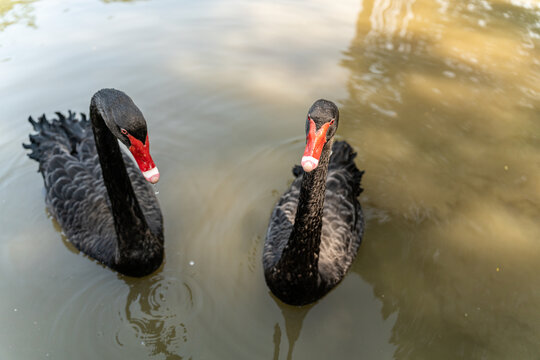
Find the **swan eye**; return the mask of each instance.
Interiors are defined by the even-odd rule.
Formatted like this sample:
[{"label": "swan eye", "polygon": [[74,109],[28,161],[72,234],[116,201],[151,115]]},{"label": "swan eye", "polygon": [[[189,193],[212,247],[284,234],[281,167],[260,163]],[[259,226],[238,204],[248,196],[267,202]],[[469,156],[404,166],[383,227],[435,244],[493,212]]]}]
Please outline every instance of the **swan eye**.
[{"label": "swan eye", "polygon": [[330,122],[330,126],[334,124],[335,120],[336,119],[332,119]]},{"label": "swan eye", "polygon": [[121,128],[121,132],[122,134],[127,135],[128,133],[129,132],[125,129]]}]

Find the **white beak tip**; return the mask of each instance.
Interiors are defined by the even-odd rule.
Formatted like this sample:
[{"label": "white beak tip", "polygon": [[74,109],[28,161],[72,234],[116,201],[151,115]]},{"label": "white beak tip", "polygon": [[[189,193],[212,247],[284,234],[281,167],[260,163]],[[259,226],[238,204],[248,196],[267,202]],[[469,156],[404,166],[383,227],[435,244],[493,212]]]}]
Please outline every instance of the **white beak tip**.
[{"label": "white beak tip", "polygon": [[159,181],[160,175],[159,171],[158,171],[157,167],[155,167],[151,169],[143,172],[143,176],[144,176],[146,180],[153,184],[155,184]]},{"label": "white beak tip", "polygon": [[305,172],[310,172],[315,169],[318,165],[318,161],[316,158],[309,156],[304,156],[301,161],[301,165]]}]

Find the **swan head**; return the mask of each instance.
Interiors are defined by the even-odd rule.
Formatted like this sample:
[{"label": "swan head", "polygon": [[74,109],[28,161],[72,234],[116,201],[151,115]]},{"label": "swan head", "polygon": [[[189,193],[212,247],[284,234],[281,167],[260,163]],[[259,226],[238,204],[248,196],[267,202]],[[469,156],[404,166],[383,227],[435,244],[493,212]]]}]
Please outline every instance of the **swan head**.
[{"label": "swan head", "polygon": [[339,118],[339,111],[336,105],[331,101],[320,99],[315,102],[308,111],[306,122],[306,147],[301,162],[301,164],[305,172],[310,172],[317,168],[321,154],[325,145],[335,134],[338,126]]},{"label": "swan head", "polygon": [[149,142],[146,121],[142,113],[129,96],[121,91],[113,89],[102,89],[93,96],[91,101],[90,112],[97,111],[107,126],[111,133],[129,149],[146,180],[154,184],[158,182],[160,175],[158,170],[149,152]]}]

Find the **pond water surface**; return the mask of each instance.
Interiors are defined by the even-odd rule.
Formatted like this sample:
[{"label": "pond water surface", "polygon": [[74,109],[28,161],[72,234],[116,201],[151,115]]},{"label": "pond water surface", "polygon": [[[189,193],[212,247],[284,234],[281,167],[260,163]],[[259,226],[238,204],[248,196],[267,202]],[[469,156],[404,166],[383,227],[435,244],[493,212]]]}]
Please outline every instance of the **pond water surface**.
[{"label": "pond water surface", "polygon": [[[182,1],[164,0],[130,1],[0,0],[0,359],[537,359],[540,353],[540,4],[531,0],[438,0]],[[43,180],[21,146],[31,130],[26,117],[69,110],[87,112],[90,96],[102,87],[120,88],[133,98],[148,120],[152,154],[161,172],[158,197],[164,217],[167,259],[157,272],[140,280],[121,276],[80,254],[68,243],[44,207]],[[272,297],[264,283],[261,262],[262,247],[271,209],[292,180],[291,170],[303,153],[305,112],[314,100],[322,97],[335,101],[341,109],[339,137],[351,143],[358,153],[357,166],[365,171],[361,201],[367,217],[367,230],[357,259],[345,280],[326,297],[308,308],[289,307]]]}]

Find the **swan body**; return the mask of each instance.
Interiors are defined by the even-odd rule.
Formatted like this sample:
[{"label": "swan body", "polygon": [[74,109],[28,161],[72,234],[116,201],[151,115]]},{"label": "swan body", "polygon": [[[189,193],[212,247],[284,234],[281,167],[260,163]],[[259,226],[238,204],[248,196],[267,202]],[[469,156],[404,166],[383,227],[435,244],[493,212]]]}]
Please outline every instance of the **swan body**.
[{"label": "swan body", "polygon": [[[140,111],[125,93],[112,89],[103,89],[94,95],[91,102],[89,121],[83,113],[79,119],[70,111],[67,117],[57,112],[58,118],[48,122],[44,115],[37,122],[29,118],[37,134],[30,136],[31,144],[22,144],[25,148],[33,150],[28,156],[39,162],[39,171],[43,176],[46,195],[45,199],[48,210],[59,223],[68,239],[80,251],[122,274],[133,276],[144,276],[158,268],[163,261],[163,219],[156,197],[149,183],[156,183],[160,176],[148,151],[148,140],[145,120]],[[126,144],[136,159],[138,166],[119,148],[118,140]]]},{"label": "swan body", "polygon": [[339,121],[339,113],[337,107],[331,101],[317,100],[310,109],[306,121],[307,143],[301,166],[294,167],[293,173],[296,177],[291,186],[280,199],[271,216],[263,252],[263,264],[266,282],[272,292],[284,302],[293,305],[305,305],[321,298],[341,281],[350,267],[358,251],[364,231],[364,220],[361,207],[357,198],[361,192],[360,182],[363,172],[359,171],[354,162],[355,153],[349,144],[343,141],[335,142],[333,138]]}]

